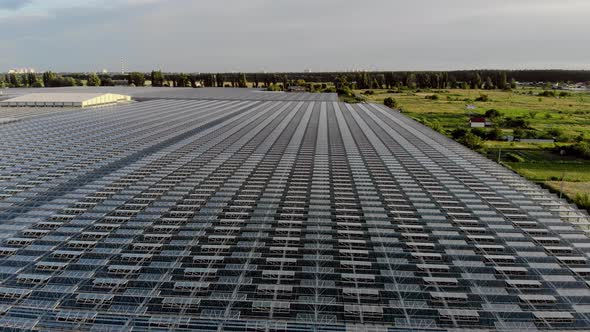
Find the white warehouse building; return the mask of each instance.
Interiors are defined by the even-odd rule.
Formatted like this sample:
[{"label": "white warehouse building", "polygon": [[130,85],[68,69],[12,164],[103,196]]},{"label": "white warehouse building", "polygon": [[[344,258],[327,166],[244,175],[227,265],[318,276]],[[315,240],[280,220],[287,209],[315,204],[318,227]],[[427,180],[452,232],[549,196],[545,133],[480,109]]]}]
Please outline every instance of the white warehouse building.
[{"label": "white warehouse building", "polygon": [[0,101],[0,106],[7,107],[84,107],[113,104],[132,100],[130,96],[110,93],[34,93],[16,97],[9,99]]}]

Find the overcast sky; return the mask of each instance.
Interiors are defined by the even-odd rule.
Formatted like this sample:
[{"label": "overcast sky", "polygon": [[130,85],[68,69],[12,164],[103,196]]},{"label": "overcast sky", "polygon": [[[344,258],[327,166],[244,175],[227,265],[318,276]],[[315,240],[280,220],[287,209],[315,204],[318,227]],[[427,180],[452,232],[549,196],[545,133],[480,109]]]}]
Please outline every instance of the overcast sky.
[{"label": "overcast sky", "polygon": [[300,71],[307,69],[319,71],[361,69],[372,70],[434,70],[488,68],[508,69],[543,68],[590,69],[590,0],[289,0],[0,0],[0,71],[18,67],[33,67],[39,70],[70,71],[120,71],[122,57],[127,70],[148,70],[160,68],[166,71],[214,72],[219,71]]}]

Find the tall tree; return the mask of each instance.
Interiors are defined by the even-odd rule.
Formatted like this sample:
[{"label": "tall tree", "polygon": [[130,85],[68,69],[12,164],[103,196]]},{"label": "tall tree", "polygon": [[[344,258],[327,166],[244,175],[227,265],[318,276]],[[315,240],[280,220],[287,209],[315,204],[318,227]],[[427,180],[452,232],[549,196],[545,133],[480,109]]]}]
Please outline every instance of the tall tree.
[{"label": "tall tree", "polygon": [[189,84],[189,79],[186,73],[180,73],[178,76],[177,82],[177,86],[180,87],[187,87]]},{"label": "tall tree", "polygon": [[101,84],[101,80],[97,74],[96,73],[92,73],[88,75],[87,85],[90,86],[100,86]]},{"label": "tall tree", "polygon": [[486,78],[485,85],[485,89],[493,89],[494,87],[493,81],[492,81],[491,77],[487,76]]},{"label": "tall tree", "polygon": [[216,74],[216,79],[217,87],[224,87],[225,79],[224,75],[220,73]]},{"label": "tall tree", "polygon": [[9,82],[11,86],[11,87],[16,88],[20,87],[21,85],[19,77],[14,73],[11,73],[9,76]]},{"label": "tall tree", "polygon": [[247,82],[246,77],[244,73],[240,73],[238,77],[238,82],[237,86],[241,88],[246,88],[247,86]]},{"label": "tall tree", "polygon": [[142,86],[146,85],[145,84],[145,76],[143,73],[137,72],[130,72],[128,76],[128,81],[129,85]]},{"label": "tall tree", "polygon": [[161,71],[157,70],[159,71],[152,71],[150,77],[151,82],[152,86],[157,87],[162,87],[164,84],[165,79],[164,76]]},{"label": "tall tree", "polygon": [[480,89],[482,86],[483,82],[480,74],[478,73],[476,73],[474,78],[472,82],[472,87],[475,89]]},{"label": "tall tree", "polygon": [[507,79],[507,75],[504,71],[500,73],[500,77],[499,81],[498,88],[503,89],[507,88],[508,86]]},{"label": "tall tree", "polygon": [[54,73],[50,71],[46,71],[48,72],[44,72],[42,77],[43,83],[45,87],[52,87],[55,82],[57,78],[57,75]]}]

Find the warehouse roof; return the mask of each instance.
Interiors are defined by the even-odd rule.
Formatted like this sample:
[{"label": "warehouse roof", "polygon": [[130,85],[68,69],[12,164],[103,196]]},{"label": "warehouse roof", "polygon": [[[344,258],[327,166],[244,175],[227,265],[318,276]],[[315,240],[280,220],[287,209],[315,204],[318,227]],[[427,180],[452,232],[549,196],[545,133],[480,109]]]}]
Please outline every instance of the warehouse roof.
[{"label": "warehouse roof", "polygon": [[108,93],[31,93],[4,100],[0,102],[0,105],[5,106],[86,106],[90,106],[104,104],[115,103],[119,101],[130,100],[130,96]]}]

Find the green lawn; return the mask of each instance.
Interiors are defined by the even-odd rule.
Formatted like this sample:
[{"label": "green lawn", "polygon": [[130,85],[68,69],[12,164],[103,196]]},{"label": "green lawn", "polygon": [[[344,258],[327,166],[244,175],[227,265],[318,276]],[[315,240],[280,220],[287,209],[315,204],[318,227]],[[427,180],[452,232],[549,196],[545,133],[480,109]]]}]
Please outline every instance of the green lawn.
[{"label": "green lawn", "polygon": [[565,181],[578,182],[590,182],[590,163],[570,162],[504,162],[504,164],[508,166],[520,174],[531,180],[541,182],[543,181],[558,180],[563,176]]}]

